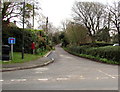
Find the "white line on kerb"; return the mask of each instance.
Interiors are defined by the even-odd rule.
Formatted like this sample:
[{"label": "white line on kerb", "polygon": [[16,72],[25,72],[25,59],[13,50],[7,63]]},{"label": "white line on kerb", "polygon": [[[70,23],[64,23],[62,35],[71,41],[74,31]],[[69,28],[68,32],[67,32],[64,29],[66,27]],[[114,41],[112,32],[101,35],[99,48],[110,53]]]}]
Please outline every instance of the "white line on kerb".
[{"label": "white line on kerb", "polygon": [[117,78],[113,76],[104,72],[100,70],[97,70],[100,72],[114,79]]}]

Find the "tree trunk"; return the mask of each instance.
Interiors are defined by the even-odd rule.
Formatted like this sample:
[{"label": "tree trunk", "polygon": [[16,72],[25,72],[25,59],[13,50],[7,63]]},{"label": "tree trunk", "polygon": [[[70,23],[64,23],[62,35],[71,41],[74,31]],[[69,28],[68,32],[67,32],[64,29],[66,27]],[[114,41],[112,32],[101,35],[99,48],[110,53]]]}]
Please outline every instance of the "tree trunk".
[{"label": "tree trunk", "polygon": [[118,32],[118,41],[120,47],[120,32]]},{"label": "tree trunk", "polygon": [[91,32],[89,35],[92,41],[92,43],[95,43],[95,38],[92,34]]},{"label": "tree trunk", "polygon": [[95,37],[93,36],[91,36],[92,43],[95,43]]},{"label": "tree trunk", "polygon": [[118,41],[120,47],[120,29],[118,25],[117,29],[118,33]]}]

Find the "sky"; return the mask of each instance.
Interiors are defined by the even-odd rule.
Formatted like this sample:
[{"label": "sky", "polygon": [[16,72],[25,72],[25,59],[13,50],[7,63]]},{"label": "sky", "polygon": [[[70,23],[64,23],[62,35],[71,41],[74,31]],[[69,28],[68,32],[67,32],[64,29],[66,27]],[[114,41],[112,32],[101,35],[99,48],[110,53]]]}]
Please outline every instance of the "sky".
[{"label": "sky", "polygon": [[41,8],[42,8],[42,12],[47,18],[48,16],[49,22],[52,22],[55,27],[59,27],[61,25],[61,21],[65,21],[64,20],[72,18],[71,15],[72,17],[72,10],[71,10],[73,5],[75,1],[93,1],[97,2],[98,1],[102,3],[109,3],[114,1],[118,1],[116,0],[40,0]]}]

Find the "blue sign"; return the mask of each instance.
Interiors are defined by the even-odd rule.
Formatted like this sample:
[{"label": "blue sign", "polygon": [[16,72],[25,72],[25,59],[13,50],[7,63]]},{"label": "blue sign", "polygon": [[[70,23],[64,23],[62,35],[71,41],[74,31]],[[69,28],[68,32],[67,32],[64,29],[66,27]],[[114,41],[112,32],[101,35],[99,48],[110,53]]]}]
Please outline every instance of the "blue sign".
[{"label": "blue sign", "polygon": [[15,38],[11,37],[8,38],[8,43],[11,44],[15,44],[16,40]]}]

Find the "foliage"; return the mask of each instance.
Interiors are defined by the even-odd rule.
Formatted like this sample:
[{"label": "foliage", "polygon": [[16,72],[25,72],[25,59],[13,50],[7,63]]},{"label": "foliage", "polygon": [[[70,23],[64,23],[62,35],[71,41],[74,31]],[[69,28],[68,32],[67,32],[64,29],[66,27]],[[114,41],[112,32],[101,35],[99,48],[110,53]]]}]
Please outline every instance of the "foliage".
[{"label": "foliage", "polygon": [[112,61],[119,62],[120,64],[120,56],[119,58],[120,51],[120,47],[118,46],[111,46],[97,47],[92,47],[89,45],[85,45],[87,46],[72,46],[68,47],[68,50],[72,52],[74,52],[80,54],[84,54],[94,56],[94,57],[105,58]]},{"label": "foliage", "polygon": [[64,36],[67,38],[70,44],[77,44],[78,45],[82,43],[86,43],[87,41],[87,32],[86,28],[82,25],[70,22],[69,22],[66,27],[65,34]]},{"label": "foliage", "polygon": [[100,62],[111,64],[120,64],[120,62],[118,62],[106,59],[107,58],[102,58],[90,55],[82,54],[75,53],[70,51],[66,49],[64,49],[70,53],[75,55],[78,56],[89,59],[94,60]]},{"label": "foliage", "polygon": [[113,36],[113,43],[118,43],[118,34],[117,34]]},{"label": "foliage", "polygon": [[60,42],[60,36],[59,38],[60,34],[61,33],[57,32],[53,34],[52,39],[53,45],[59,44]]},{"label": "foliage", "polygon": [[96,40],[99,41],[110,42],[110,38],[109,29],[106,27],[102,29],[98,32],[97,32],[96,36]]},{"label": "foliage", "polygon": [[75,21],[80,23],[84,25],[87,29],[88,33],[92,40],[93,43],[95,41],[94,37],[95,37],[97,32],[99,31],[100,25],[102,23],[101,19],[103,19],[103,17],[102,17],[104,13],[105,6],[103,4],[96,2],[78,2],[80,1],[76,2],[75,3],[72,9],[73,11],[73,18]]},{"label": "foliage", "polygon": [[120,47],[118,46],[112,47],[114,46],[107,46],[103,47],[95,48],[91,48],[87,50],[86,49],[86,54],[92,55],[93,56],[97,56],[101,58],[106,58],[110,60],[120,62],[120,56],[119,58],[120,51]]},{"label": "foliage", "polygon": [[[3,2],[2,13],[2,21],[6,21],[2,23],[4,24],[3,25],[9,24],[12,19],[12,21],[15,20],[16,17],[18,19],[15,21],[22,20],[18,22],[21,23],[22,23],[23,19],[23,9],[24,11],[23,7],[23,3],[19,2]],[[33,16],[41,17],[38,15],[40,15],[40,11],[38,14],[38,10],[40,9],[39,2],[37,2],[37,0],[34,1],[34,6],[36,7],[33,7],[33,0],[28,0],[25,4],[25,13],[24,14],[25,22],[28,28],[31,28],[32,26],[32,24],[30,22],[30,18]],[[34,10],[34,15],[33,12],[33,8]]]},{"label": "foliage", "polygon": [[66,47],[69,43],[69,41],[67,37],[66,36],[65,32],[62,32],[59,37],[60,41],[61,40],[63,48],[64,47]]},{"label": "foliage", "polygon": [[[3,44],[8,45],[8,38],[11,37],[15,37],[16,39],[16,44],[14,46],[14,51],[17,52],[21,52],[22,48],[21,50],[22,46],[22,39],[23,41],[22,36],[24,36],[24,51],[27,53],[31,53],[32,52],[31,49],[31,43],[34,41],[36,44],[36,49],[39,48],[43,48],[41,47],[45,48],[46,47],[46,43],[45,39],[46,41],[44,33],[40,30],[25,29],[23,32],[23,29],[15,27],[5,27],[7,28],[3,27],[3,33],[2,31],[3,38],[2,36]],[[41,36],[42,35],[44,36]]]},{"label": "foliage", "polygon": [[120,7],[120,1],[118,0],[118,1],[113,3],[113,5],[109,6],[109,10],[110,14],[112,17],[111,18],[111,22],[117,30],[118,36],[118,42],[120,46],[120,30],[119,25],[120,27],[119,23],[120,24],[119,20],[120,14],[119,15]]}]

